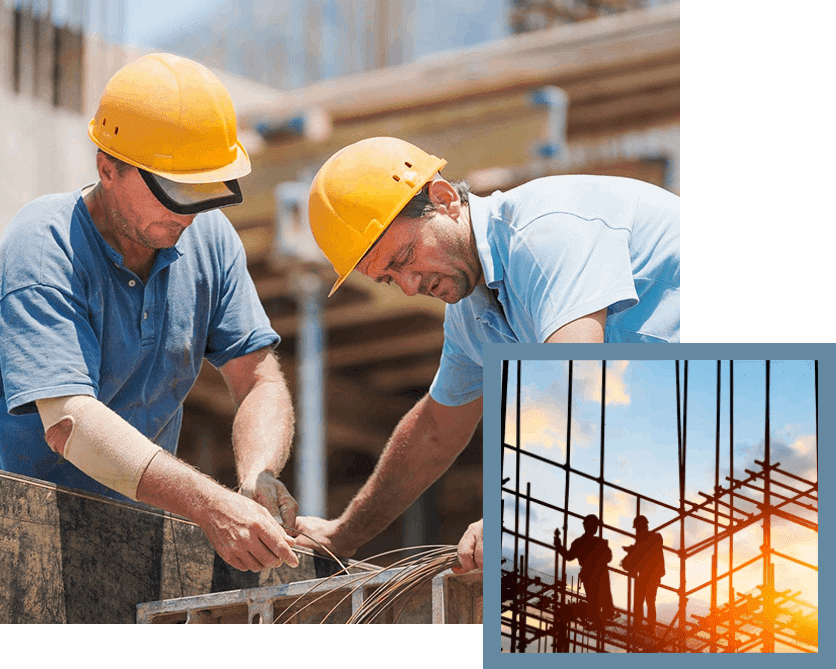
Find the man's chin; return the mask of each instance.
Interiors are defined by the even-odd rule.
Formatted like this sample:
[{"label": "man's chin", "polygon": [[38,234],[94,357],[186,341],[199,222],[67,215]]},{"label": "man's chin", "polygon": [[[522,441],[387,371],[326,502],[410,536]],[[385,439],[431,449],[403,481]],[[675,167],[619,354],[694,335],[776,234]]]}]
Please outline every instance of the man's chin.
[{"label": "man's chin", "polygon": [[469,296],[474,290],[475,286],[469,286],[462,290],[453,290],[445,292],[443,295],[437,297],[448,304],[454,304]]}]

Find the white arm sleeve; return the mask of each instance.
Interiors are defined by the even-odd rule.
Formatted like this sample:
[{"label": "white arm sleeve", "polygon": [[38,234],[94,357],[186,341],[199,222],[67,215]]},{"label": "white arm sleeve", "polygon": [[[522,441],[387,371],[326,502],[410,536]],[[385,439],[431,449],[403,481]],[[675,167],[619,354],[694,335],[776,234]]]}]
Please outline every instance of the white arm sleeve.
[{"label": "white arm sleeve", "polygon": [[[163,449],[153,443],[117,414],[93,397],[81,395],[38,400],[37,405],[50,448],[60,453],[70,462],[92,478],[106,486],[134,500],[139,482],[154,456]],[[69,435],[50,438],[49,429],[64,421]]]}]

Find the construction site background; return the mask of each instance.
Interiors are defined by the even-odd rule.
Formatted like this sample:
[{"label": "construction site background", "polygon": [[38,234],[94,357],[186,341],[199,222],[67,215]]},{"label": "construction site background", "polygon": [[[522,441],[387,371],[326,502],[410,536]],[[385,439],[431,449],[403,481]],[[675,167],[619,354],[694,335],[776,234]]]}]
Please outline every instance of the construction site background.
[{"label": "construction site background", "polygon": [[[503,362],[502,640],[504,652],[818,652],[818,361],[678,361],[529,361]],[[608,541],[614,557],[608,567],[616,613],[604,627],[590,626],[586,587],[581,588],[577,568],[557,556],[555,527],[562,532],[564,547],[580,534],[580,519],[591,512],[603,521],[599,536]],[[620,567],[621,551],[637,534],[628,525],[641,514],[650,519],[650,530],[660,532],[666,565],[656,603],[655,623],[649,631],[635,632],[632,593],[640,581]]]},{"label": "construction site background", "polygon": [[[679,4],[646,2],[497,2],[456,4],[353,0],[336,2],[216,4],[217,9],[161,30],[160,41],[151,48],[122,44],[134,6],[124,3],[4,3],[0,9],[0,92],[6,124],[0,204],[0,230],[21,205],[42,194],[71,190],[95,180],[93,150],[85,131],[104,84],[118,68],[146,52],[164,48],[213,65],[236,103],[240,133],[253,161],[253,172],[242,182],[245,204],[226,210],[244,242],[251,274],[274,328],[284,338],[278,352],[294,398],[303,397],[299,378],[305,305],[299,282],[300,273],[328,282],[332,271],[303,236],[307,185],[323,160],[340,147],[367,136],[396,135],[448,159],[447,178],[467,178],[479,195],[539,176],[571,172],[622,174],[679,190]],[[369,475],[396,421],[430,388],[442,346],[443,304],[428,298],[407,299],[392,290],[352,276],[338,294],[323,303],[316,328],[322,338],[322,409],[314,416],[298,405],[300,428],[294,455],[282,475],[293,493],[304,496],[298,476],[300,449],[317,438],[325,442],[316,458],[323,462],[324,515],[338,514]],[[457,542],[469,523],[481,517],[482,429],[455,464],[400,520],[362,550],[362,557],[405,545]],[[218,371],[206,364],[186,403],[178,454],[227,485],[236,485],[229,436],[234,408]],[[336,30],[349,15],[366,29]],[[305,428],[313,423],[324,425],[318,437]],[[286,247],[294,234],[300,238],[295,251]]]}]

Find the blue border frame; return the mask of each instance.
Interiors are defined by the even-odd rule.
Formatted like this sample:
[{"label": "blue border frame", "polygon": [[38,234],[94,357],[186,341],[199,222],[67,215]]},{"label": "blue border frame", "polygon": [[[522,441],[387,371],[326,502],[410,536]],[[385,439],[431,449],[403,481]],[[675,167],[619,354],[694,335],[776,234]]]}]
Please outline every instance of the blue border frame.
[{"label": "blue border frame", "polygon": [[[836,354],[836,344],[680,344],[672,346],[663,344],[568,344],[558,345],[536,344],[486,344],[483,353],[484,387],[484,437],[483,502],[485,559],[484,574],[483,645],[483,666],[487,668],[515,666],[538,667],[553,667],[557,657],[553,654],[502,654],[499,649],[500,629],[499,612],[500,548],[499,524],[500,504],[489,492],[499,486],[501,451],[494,446],[500,444],[500,411],[491,409],[501,404],[501,360],[508,360],[758,360],[819,360],[819,440],[824,446],[819,449],[820,471],[830,471],[835,458],[828,446],[833,430],[836,413],[826,409],[834,404],[835,393],[832,373]],[[605,658],[619,657],[630,665],[663,663],[669,655],[635,654],[589,654],[584,662],[595,664],[611,661]],[[758,662],[757,657],[768,663],[785,661],[787,654],[777,653],[768,657],[753,653],[735,656],[735,662]],[[819,579],[820,602],[826,602],[834,591],[832,573],[826,572]],[[824,532],[825,540],[820,545],[828,555],[833,543],[829,513],[824,513],[824,522],[820,522],[820,535]],[[820,629],[830,629],[828,621],[832,621],[830,608],[820,606]],[[825,638],[819,653],[801,661],[821,662],[820,656],[833,654]],[[677,662],[696,663],[701,661],[699,654],[685,654]],[[831,503],[826,494],[819,506],[829,507]]]}]

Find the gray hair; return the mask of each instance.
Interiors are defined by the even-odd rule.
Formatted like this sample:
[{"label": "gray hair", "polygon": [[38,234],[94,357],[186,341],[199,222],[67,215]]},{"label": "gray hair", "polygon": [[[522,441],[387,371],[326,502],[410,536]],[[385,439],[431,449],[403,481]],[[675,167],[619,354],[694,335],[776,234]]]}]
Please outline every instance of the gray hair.
[{"label": "gray hair", "polygon": [[[422,218],[431,213],[436,209],[436,205],[431,201],[428,193],[430,181],[422,187],[422,188],[403,208],[396,217],[403,217],[411,219]],[[449,182],[457,192],[463,205],[467,205],[469,200],[470,184],[465,180],[457,180]]]},{"label": "gray hair", "polygon": [[97,154],[101,154],[107,158],[115,167],[117,171],[120,176],[124,174],[126,170],[132,166],[127,163],[107,153],[101,149],[97,149]]}]

